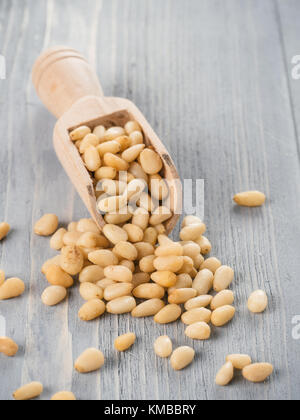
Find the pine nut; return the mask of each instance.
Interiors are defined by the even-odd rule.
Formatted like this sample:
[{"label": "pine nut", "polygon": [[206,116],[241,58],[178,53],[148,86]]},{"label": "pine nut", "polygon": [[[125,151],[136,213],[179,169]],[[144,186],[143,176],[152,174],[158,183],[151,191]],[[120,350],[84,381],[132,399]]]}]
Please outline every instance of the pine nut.
[{"label": "pine nut", "polygon": [[155,255],[150,255],[141,259],[139,263],[139,267],[142,272],[149,273],[153,273],[155,270],[154,264]]},{"label": "pine nut", "polygon": [[5,281],[5,272],[2,270],[0,270],[0,287],[2,286]]},{"label": "pine nut", "polygon": [[98,227],[94,221],[95,220],[89,219],[81,219],[77,224],[77,231],[80,232],[84,233],[85,232],[92,232],[97,233],[99,234],[100,232]]},{"label": "pine nut", "polygon": [[184,288],[180,289],[177,289],[169,295],[168,300],[169,303],[173,304],[182,304],[193,298],[197,295],[197,291],[195,289],[189,288]]},{"label": "pine nut", "polygon": [[195,278],[192,285],[195,290],[197,290],[199,296],[203,295],[207,295],[209,293],[213,286],[213,282],[214,278],[213,274],[210,270],[206,269],[202,270],[201,269]]},{"label": "pine nut", "polygon": [[103,297],[103,289],[95,284],[86,282],[85,282],[81,284],[80,287],[79,291],[82,298],[86,301],[88,301],[94,299],[102,299]]},{"label": "pine nut", "polygon": [[25,285],[23,281],[18,278],[8,278],[0,287],[0,300],[4,300],[11,299],[17,297],[18,297],[24,293],[25,289]]},{"label": "pine nut", "polygon": [[71,232],[67,232],[63,237],[63,244],[67,246],[72,245],[76,245],[76,244],[80,238],[83,234],[82,232],[72,231]]},{"label": "pine nut", "polygon": [[207,259],[202,263],[200,268],[201,270],[206,269],[210,270],[214,275],[218,268],[220,268],[222,264],[221,263],[217,258],[212,257]]},{"label": "pine nut", "polygon": [[3,223],[0,223],[0,241],[6,237],[10,230],[10,225],[5,222],[1,222]]},{"label": "pine nut", "polygon": [[168,288],[168,293],[169,295],[177,289],[186,288],[192,288],[192,279],[190,275],[188,274],[179,274],[178,276],[177,274],[177,279],[175,285],[171,287]]},{"label": "pine nut", "polygon": [[116,339],[114,343],[115,349],[120,352],[123,352],[127,350],[133,345],[136,340],[136,335],[133,333],[127,333],[116,338]]},{"label": "pine nut", "polygon": [[71,392],[63,391],[61,391],[52,396],[51,400],[54,401],[75,401],[76,399],[75,395]]},{"label": "pine nut", "polygon": [[120,145],[121,149],[120,151],[123,152],[127,149],[132,145],[131,139],[128,136],[124,135],[125,136],[121,136],[115,139]]},{"label": "pine nut", "polygon": [[110,167],[114,168],[118,171],[127,171],[129,167],[129,163],[124,160],[116,155],[115,155],[111,153],[106,153],[103,158],[104,165]]},{"label": "pine nut", "polygon": [[118,153],[121,151],[121,144],[114,140],[111,141],[105,142],[100,144],[97,146],[97,150],[100,156],[101,157],[102,157],[107,153],[117,154]]},{"label": "pine nut", "polygon": [[128,222],[132,217],[132,213],[130,208],[126,206],[124,208],[119,210],[119,211],[113,213],[109,213],[105,214],[104,219],[107,224],[118,225]]},{"label": "pine nut", "polygon": [[182,346],[182,347],[177,348],[173,353],[170,360],[172,368],[175,370],[181,370],[185,368],[193,362],[195,355],[195,351],[190,347],[186,346]]},{"label": "pine nut", "polygon": [[47,269],[46,274],[46,278],[51,285],[56,286],[61,286],[67,289],[73,286],[74,282],[73,278],[60,267],[58,265],[52,264]]},{"label": "pine nut", "polygon": [[70,132],[70,137],[72,141],[82,140],[85,136],[91,133],[91,129],[89,127],[85,126],[81,126],[77,128]]},{"label": "pine nut", "polygon": [[179,305],[174,304],[171,304],[167,305],[158,312],[154,317],[154,321],[159,324],[166,324],[171,323],[175,321],[180,317],[181,313],[181,309]]},{"label": "pine nut", "polygon": [[253,207],[257,207],[261,206],[265,203],[266,199],[266,195],[258,191],[248,191],[246,192],[240,193],[234,196],[234,202],[240,206]]},{"label": "pine nut", "polygon": [[180,233],[180,239],[183,241],[195,241],[201,237],[205,232],[206,231],[206,227],[204,223],[201,223],[197,224],[192,224],[187,226],[183,228],[182,229]]},{"label": "pine nut", "polygon": [[184,262],[184,261],[183,257],[177,256],[170,256],[166,257],[157,257],[154,261],[154,267],[155,267],[157,271],[170,271],[174,273],[178,272],[182,267]]},{"label": "pine nut", "polygon": [[138,305],[132,310],[131,315],[134,317],[147,317],[156,315],[165,305],[165,304],[162,300],[155,298],[153,299],[149,299]]},{"label": "pine nut", "polygon": [[41,269],[41,271],[45,276],[48,269],[51,265],[56,265],[60,266],[60,255],[58,255],[46,261],[43,265]]},{"label": "pine nut", "polygon": [[109,245],[107,239],[99,234],[92,232],[86,232],[81,235],[76,244],[78,247],[87,248],[95,248],[99,246],[104,247],[108,246]]},{"label": "pine nut", "polygon": [[174,287],[177,281],[177,279],[176,274],[170,271],[158,271],[151,274],[151,278],[154,282],[163,287],[170,288],[170,287]]},{"label": "pine nut", "polygon": [[18,351],[19,348],[17,344],[11,339],[7,337],[0,337],[0,352],[8,357],[12,357],[16,355]]},{"label": "pine nut", "polygon": [[135,272],[135,263],[132,261],[126,260],[122,260],[120,263],[120,265],[127,267],[133,273]]},{"label": "pine nut", "polygon": [[137,260],[139,261],[144,258],[148,256],[152,256],[153,255],[155,251],[153,246],[150,244],[146,242],[139,242],[134,244],[138,252]]},{"label": "pine nut", "polygon": [[69,224],[67,228],[68,232],[70,232],[77,231],[77,227],[78,223],[76,222],[73,222],[69,223]]},{"label": "pine nut", "polygon": [[168,220],[172,217],[172,213],[167,207],[163,206],[159,207],[152,213],[149,222],[152,226],[156,226],[167,221]]},{"label": "pine nut", "polygon": [[234,376],[234,368],[231,362],[227,362],[219,371],[216,377],[216,384],[220,386],[227,386],[232,380]]},{"label": "pine nut", "polygon": [[107,196],[101,196],[101,198],[97,200],[97,205],[99,210],[104,213],[115,213],[122,209],[127,205],[127,201],[125,197],[123,195],[121,196],[113,196],[115,197]]},{"label": "pine nut", "polygon": [[63,228],[61,228],[56,231],[56,232],[51,238],[50,242],[50,246],[52,249],[59,250],[64,246],[64,244],[63,240],[64,236],[67,232],[67,230]]},{"label": "pine nut", "polygon": [[211,322],[214,326],[219,327],[221,327],[225,325],[230,322],[233,318],[236,312],[234,307],[229,305],[225,305],[225,306],[220,307],[213,311],[211,318]]},{"label": "pine nut", "polygon": [[60,265],[63,270],[67,273],[71,275],[75,275],[79,274],[83,267],[84,259],[82,251],[77,247],[73,245],[69,245],[71,246],[66,246],[62,248],[61,252]]},{"label": "pine nut", "polygon": [[195,265],[195,263],[200,254],[200,252],[201,250],[199,245],[193,242],[187,242],[182,245],[183,251],[183,255],[186,256],[190,257],[193,261]]},{"label": "pine nut", "polygon": [[150,175],[156,174],[160,172],[163,166],[162,160],[161,159],[159,155],[154,150],[146,148],[146,149],[141,152],[140,157],[141,166],[146,173]]},{"label": "pine nut", "polygon": [[157,242],[158,234],[157,230],[154,227],[150,227],[145,230],[144,235],[142,240],[143,242],[147,242],[154,246]]},{"label": "pine nut", "polygon": [[43,293],[41,298],[44,305],[49,306],[54,306],[56,305],[65,299],[67,295],[67,291],[65,287],[59,286],[49,286],[51,287],[46,288]]},{"label": "pine nut", "polygon": [[128,170],[129,174],[133,175],[135,179],[142,180],[148,183],[148,176],[139,164],[140,163],[134,162],[133,161],[130,165]]},{"label": "pine nut", "polygon": [[119,261],[115,254],[112,251],[108,250],[97,250],[88,254],[88,259],[94,264],[103,268],[113,265],[117,265]]},{"label": "pine nut", "polygon": [[103,278],[103,279],[97,282],[96,284],[104,290],[109,286],[115,284],[116,284],[118,283],[113,280],[105,278]]},{"label": "pine nut", "polygon": [[[108,179],[101,181],[101,186],[103,191],[107,194],[111,196],[116,196],[120,195],[124,193],[127,187],[127,184],[124,182]],[[99,185],[98,183],[98,185],[97,188]]]},{"label": "pine nut", "polygon": [[105,277],[103,268],[96,265],[91,265],[82,269],[82,270],[79,275],[79,282],[82,283],[86,283],[84,282],[91,283],[96,283],[103,279]]},{"label": "pine nut", "polygon": [[103,353],[101,351],[94,348],[90,348],[86,350],[78,357],[78,358],[75,363],[75,369],[80,373],[88,373],[99,370],[104,364],[105,360]]},{"label": "pine nut", "polygon": [[165,292],[164,288],[154,283],[148,283],[146,284],[142,284],[136,287],[133,291],[133,296],[137,298],[146,299],[151,299],[155,298],[160,299],[164,297],[165,293]]},{"label": "pine nut", "polygon": [[160,236],[161,235],[162,235],[166,233],[166,226],[165,228],[164,224],[160,224],[155,226],[154,227]]},{"label": "pine nut", "polygon": [[212,249],[212,246],[209,240],[204,236],[202,236],[195,242],[200,246],[201,250],[201,254],[206,255],[210,253]]},{"label": "pine nut", "polygon": [[165,358],[169,357],[172,353],[173,347],[171,339],[168,336],[164,335],[166,336],[162,336],[158,337],[154,343],[154,350],[157,356],[162,357],[160,358]]},{"label": "pine nut", "polygon": [[193,298],[189,300],[185,303],[185,307],[186,311],[197,308],[204,308],[208,306],[212,301],[212,296],[208,295],[202,295]]},{"label": "pine nut", "polygon": [[139,145],[134,145],[129,148],[122,153],[122,159],[129,163],[131,163],[137,159],[142,151],[145,147],[145,145],[143,144],[137,144]]},{"label": "pine nut", "polygon": [[144,236],[144,232],[143,231],[140,227],[133,224],[127,224],[123,226],[123,229],[127,232],[128,236],[128,240],[133,243],[135,243],[143,241]]},{"label": "pine nut", "polygon": [[232,305],[234,302],[234,294],[232,291],[228,290],[224,290],[220,292],[212,299],[211,306],[211,308],[213,311],[221,307],[228,305]]},{"label": "pine nut", "polygon": [[131,283],[132,281],[133,274],[132,273],[127,267],[123,266],[107,266],[109,267],[105,267],[104,272],[105,277],[115,281],[127,283]]},{"label": "pine nut", "polygon": [[202,221],[199,217],[191,215],[190,215],[185,217],[182,223],[182,228],[183,228],[190,225],[197,224],[203,223],[202,222]]},{"label": "pine nut", "polygon": [[99,125],[94,128],[93,133],[94,134],[98,137],[99,140],[102,139],[105,134],[106,130],[104,126],[103,125]]},{"label": "pine nut", "polygon": [[256,363],[245,367],[242,372],[244,378],[247,380],[251,382],[258,383],[263,382],[273,373],[274,369],[274,368],[271,364],[267,363]]},{"label": "pine nut", "polygon": [[215,273],[213,287],[214,285],[214,291],[219,292],[228,288],[232,282],[234,278],[234,270],[231,268],[227,266],[222,266],[217,269]]},{"label": "pine nut", "polygon": [[[189,257],[187,256],[183,256],[183,264],[182,268],[178,271],[178,274],[190,274],[194,269],[194,264],[193,260]],[[197,270],[195,274],[196,276],[197,274]]]},{"label": "pine nut", "polygon": [[125,130],[121,127],[114,126],[106,130],[103,140],[108,141],[114,140],[115,139],[121,136],[125,135]]},{"label": "pine nut", "polygon": [[[78,313],[79,318],[83,321],[90,321],[95,319],[101,316],[105,311],[105,306],[104,302],[99,299],[92,299],[85,303],[80,309]],[[87,283],[82,283],[85,284]]]},{"label": "pine nut", "polygon": [[115,179],[117,175],[117,171],[115,168],[104,166],[102,166],[96,171],[94,175],[96,180],[99,181],[105,179],[109,179],[113,180]]},{"label": "pine nut", "polygon": [[138,256],[138,252],[134,245],[133,245],[129,242],[125,241],[121,241],[115,246],[114,250],[119,256],[123,258],[131,261],[135,261],[136,260]]},{"label": "pine nut", "polygon": [[141,132],[141,128],[138,122],[134,121],[129,121],[125,124],[124,129],[125,127],[125,132],[129,135],[134,132],[136,131]]},{"label": "pine nut", "polygon": [[54,214],[46,214],[36,222],[34,226],[34,231],[37,235],[44,236],[49,236],[51,235],[57,230],[58,226],[58,219],[56,215]]},{"label": "pine nut", "polygon": [[183,256],[183,247],[178,243],[171,243],[167,245],[159,246],[155,251],[155,255],[158,257],[179,256]]},{"label": "pine nut", "polygon": [[134,213],[132,219],[132,224],[137,226],[141,228],[144,231],[148,226],[149,221],[150,217],[149,212],[142,208],[138,208]]},{"label": "pine nut", "polygon": [[211,319],[211,315],[212,315],[211,311],[205,308],[194,308],[182,314],[182,315],[181,319],[184,324],[189,325],[199,322],[202,322],[209,323]]},{"label": "pine nut", "polygon": [[268,297],[266,293],[262,290],[257,290],[250,295],[248,302],[248,309],[253,313],[261,313],[265,311],[268,305]]},{"label": "pine nut", "polygon": [[158,174],[154,174],[149,176],[149,188],[151,192],[151,196],[155,199],[161,201],[165,200],[168,196],[169,195],[169,191],[168,186],[165,180]]},{"label": "pine nut", "polygon": [[134,288],[140,285],[141,284],[148,283],[150,280],[150,275],[147,273],[146,273],[140,272],[142,273],[137,273],[133,274],[133,278],[132,283],[134,287]]},{"label": "pine nut", "polygon": [[92,134],[87,134],[80,142],[79,146],[79,150],[80,154],[84,154],[85,152],[89,147],[90,146],[94,146],[94,147],[98,146],[99,142],[99,138],[96,135]]},{"label": "pine nut", "polygon": [[125,296],[112,300],[107,303],[107,312],[114,314],[123,314],[131,312],[136,306],[136,302],[135,299],[131,296]]},{"label": "pine nut", "polygon": [[107,239],[115,245],[120,242],[122,241],[126,241],[128,240],[128,236],[127,232],[123,229],[117,226],[110,224],[104,225],[103,232]]},{"label": "pine nut", "polygon": [[123,296],[129,296],[131,293],[133,289],[133,285],[129,283],[116,283],[118,284],[113,284],[106,287],[104,291],[104,298],[106,301],[110,301]]},{"label": "pine nut", "polygon": [[204,257],[200,254],[195,258],[194,262],[194,266],[196,270],[200,270],[201,266],[202,265],[204,261]]},{"label": "pine nut", "polygon": [[155,205],[152,199],[148,193],[144,192],[142,192],[137,202],[137,205],[142,208],[152,213],[154,211],[155,207]]},{"label": "pine nut", "polygon": [[250,356],[241,354],[231,354],[226,357],[226,361],[232,363],[234,368],[240,370],[242,370],[247,366],[251,365],[252,361]]},{"label": "pine nut", "polygon": [[41,395],[43,391],[43,386],[41,383],[37,382],[32,382],[20,388],[13,393],[13,398],[16,400],[21,401],[30,400],[35,398]]},{"label": "pine nut", "polygon": [[137,145],[138,144],[142,144],[144,139],[142,133],[138,131],[134,131],[129,135],[131,142],[131,146]]},{"label": "pine nut", "polygon": [[185,335],[190,338],[192,339],[203,340],[207,340],[210,338],[211,334],[211,329],[209,325],[207,323],[203,322],[198,322],[188,326],[185,331]]}]

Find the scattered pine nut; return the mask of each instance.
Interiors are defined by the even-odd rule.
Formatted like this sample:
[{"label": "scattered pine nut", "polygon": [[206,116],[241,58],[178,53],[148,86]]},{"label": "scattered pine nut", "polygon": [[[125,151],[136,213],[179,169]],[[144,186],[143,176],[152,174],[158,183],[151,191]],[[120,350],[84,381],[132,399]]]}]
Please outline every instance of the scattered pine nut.
[{"label": "scattered pine nut", "polygon": [[9,224],[5,222],[1,222],[3,223],[0,223],[0,241],[6,237],[10,230],[11,229]]},{"label": "scattered pine nut", "polygon": [[19,348],[17,344],[11,339],[7,337],[0,337],[0,353],[1,353],[9,357],[12,357],[16,355],[18,351]]},{"label": "scattered pine nut", "polygon": [[213,287],[216,292],[219,292],[228,288],[232,282],[234,278],[234,270],[231,268],[227,266],[220,266],[216,271],[214,277]]},{"label": "scattered pine nut", "polygon": [[220,386],[226,386],[232,381],[234,374],[234,368],[232,363],[231,362],[227,362],[220,370],[217,375],[216,378],[216,384]]},{"label": "scattered pine nut", "polygon": [[262,290],[257,290],[250,295],[248,302],[248,308],[250,312],[255,313],[261,313],[265,311],[268,305],[268,298],[266,293]]},{"label": "scattered pine nut", "polygon": [[37,382],[32,382],[28,384],[23,386],[17,390],[13,393],[13,398],[16,400],[21,401],[30,400],[36,398],[42,394],[43,390],[43,386],[41,383]]},{"label": "scattered pine nut", "polygon": [[165,305],[165,304],[162,300],[155,298],[153,299],[149,299],[138,305],[132,310],[131,315],[138,318],[145,317],[153,316],[157,314]]},{"label": "scattered pine nut", "polygon": [[18,297],[24,293],[25,289],[25,285],[23,281],[18,278],[8,278],[0,287],[0,300],[4,300],[11,299],[17,297]]},{"label": "scattered pine nut", "polygon": [[67,295],[67,289],[61,286],[49,286],[51,287],[46,288],[43,293],[41,298],[44,305],[49,306],[54,306],[61,302],[65,299]]},{"label": "scattered pine nut", "polygon": [[157,356],[162,357],[160,358],[165,358],[169,357],[172,353],[173,347],[171,339],[168,336],[164,335],[166,336],[162,336],[158,337],[154,343],[154,350]]},{"label": "scattered pine nut", "polygon": [[40,236],[49,236],[53,234],[57,229],[58,225],[58,219],[56,215],[54,214],[46,214],[40,218],[35,224],[34,227],[34,233]]},{"label": "scattered pine nut", "polygon": [[54,401],[75,401],[76,399],[75,395],[71,392],[65,391],[61,391],[52,396],[51,400]]},{"label": "scattered pine nut", "polygon": [[263,382],[273,373],[274,369],[272,365],[268,363],[256,363],[245,367],[242,372],[244,378],[249,381],[251,382],[258,383]]},{"label": "scattered pine nut", "polygon": [[228,290],[224,290],[220,292],[212,299],[211,304],[211,310],[213,310],[213,311],[223,306],[230,305],[232,305],[234,302],[234,294],[232,291]]},{"label": "scattered pine nut", "polygon": [[210,338],[211,334],[211,329],[209,325],[207,323],[203,322],[197,322],[188,326],[185,331],[186,336],[193,339],[202,340],[207,340]]},{"label": "scattered pine nut", "polygon": [[128,333],[123,335],[122,335],[117,338],[114,343],[114,345],[117,351],[122,352],[123,352],[130,348],[134,343],[136,339],[136,335],[133,333]]},{"label": "scattered pine nut", "polygon": [[75,363],[75,369],[80,373],[88,373],[99,370],[104,364],[105,360],[103,353],[101,351],[94,348],[90,348],[86,350],[78,357],[78,358]]},{"label": "scattered pine nut", "polygon": [[195,355],[195,351],[190,347],[186,346],[182,346],[182,347],[177,348],[173,353],[170,360],[172,368],[175,370],[181,370],[185,368],[189,365],[191,364],[194,359]]},{"label": "scattered pine nut", "polygon": [[239,205],[240,206],[253,207],[257,207],[261,206],[265,203],[266,199],[266,195],[258,191],[248,191],[246,192],[240,193],[235,195],[234,198],[235,203]]},{"label": "scattered pine nut", "polygon": [[169,304],[162,308],[154,317],[154,321],[157,323],[162,324],[166,324],[171,323],[177,320],[180,316],[182,312],[180,306],[175,304]]},{"label": "scattered pine nut", "polygon": [[234,307],[230,305],[226,305],[219,308],[218,308],[212,312],[211,321],[212,324],[217,327],[221,327],[225,325],[230,322],[233,318],[236,312]]},{"label": "scattered pine nut", "polygon": [[78,313],[79,318],[83,321],[91,321],[101,316],[105,311],[105,304],[102,300],[98,299],[91,299],[83,305],[80,309]]}]

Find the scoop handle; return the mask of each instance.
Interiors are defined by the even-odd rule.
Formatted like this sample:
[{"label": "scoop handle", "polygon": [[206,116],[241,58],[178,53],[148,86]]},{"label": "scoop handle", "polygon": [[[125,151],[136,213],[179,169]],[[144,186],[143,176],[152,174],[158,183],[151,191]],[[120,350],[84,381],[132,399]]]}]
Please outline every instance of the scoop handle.
[{"label": "scoop handle", "polygon": [[33,83],[38,95],[48,110],[58,118],[71,108],[72,105],[80,99],[90,95],[102,97],[103,91],[97,76],[95,72],[84,57],[77,51],[68,47],[58,46],[45,51],[39,56],[34,65],[32,73]]}]

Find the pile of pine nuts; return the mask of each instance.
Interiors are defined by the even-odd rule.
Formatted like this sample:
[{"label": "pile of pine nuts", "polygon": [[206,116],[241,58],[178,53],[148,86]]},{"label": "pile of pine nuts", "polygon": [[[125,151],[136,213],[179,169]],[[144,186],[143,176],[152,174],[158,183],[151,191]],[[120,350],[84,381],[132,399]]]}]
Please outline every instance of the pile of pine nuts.
[{"label": "pile of pine nuts", "polygon": [[[130,314],[134,318],[153,317],[154,323],[167,324],[180,320],[184,327],[186,336],[193,340],[210,340],[213,326],[219,328],[228,324],[235,316],[234,294],[229,288],[234,280],[234,270],[213,256],[205,259],[212,250],[212,246],[205,234],[206,226],[197,216],[186,216],[183,221],[179,240],[175,242],[166,235],[165,223],[172,217],[172,212],[162,204],[169,194],[168,186],[160,174],[163,164],[160,157],[152,148],[145,145],[142,131],[138,123],[130,120],[124,128],[97,126],[93,131],[88,127],[82,126],[72,131],[69,136],[75,144],[93,180],[99,210],[103,213],[106,226],[100,231],[93,219],[82,219],[77,222],[71,222],[66,228],[60,227],[58,217],[54,214],[45,214],[35,224],[34,231],[38,236],[51,236],[50,247],[60,253],[43,264],[42,271],[49,285],[44,291],[41,298],[44,305],[52,307],[65,300],[71,287],[79,279],[79,292],[84,302],[78,312],[78,318],[85,323],[94,320],[106,314]],[[216,385],[227,386],[234,378],[234,369],[242,370],[244,378],[253,382],[263,382],[273,373],[273,366],[266,363],[253,364],[249,355],[227,355],[226,363],[217,374]],[[175,370],[184,369],[194,361],[195,351],[191,346],[181,346],[173,350],[172,340],[166,335],[157,338],[154,343],[154,353],[160,358],[170,358],[170,366]],[[104,355],[99,349],[88,348],[76,360],[74,367],[80,374],[99,370],[105,363]],[[18,297],[24,292],[25,286],[22,280],[15,278],[5,279],[5,273],[0,270],[0,300]],[[259,206],[265,203],[265,194],[254,191],[236,194],[233,201],[242,206]],[[16,401],[35,398],[43,393],[43,385],[38,382],[33,382],[22,387],[13,394]],[[249,312],[263,313],[269,304],[265,291],[259,290],[252,293],[248,301]],[[114,346],[117,351],[124,352],[133,346],[136,340],[134,331],[115,338]],[[0,352],[9,357],[14,356],[18,351],[18,345],[10,338],[0,336]],[[66,390],[53,395],[52,400],[76,400],[75,396]],[[0,223],[0,241],[8,234],[10,228],[7,223]]]}]

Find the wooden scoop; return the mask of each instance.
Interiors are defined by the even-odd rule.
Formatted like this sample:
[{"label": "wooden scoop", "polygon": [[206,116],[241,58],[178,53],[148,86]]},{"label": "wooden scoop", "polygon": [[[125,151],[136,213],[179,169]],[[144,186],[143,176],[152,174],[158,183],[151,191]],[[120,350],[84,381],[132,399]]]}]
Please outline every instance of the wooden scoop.
[{"label": "wooden scoop", "polygon": [[55,127],[53,140],[56,153],[61,163],[86,206],[92,217],[100,229],[104,226],[105,222],[97,208],[96,198],[92,180],[84,164],[76,147],[69,137],[69,132],[81,125],[87,125],[92,129],[99,124],[107,127],[116,126],[124,126],[129,120],[136,120],[142,127],[145,139],[145,143],[152,146],[160,156],[164,165],[161,175],[167,180],[170,188],[171,208],[174,214],[166,223],[167,233],[171,232],[177,223],[181,209],[181,186],[176,168],[168,152],[140,111],[131,101],[121,98],[104,97],[103,92],[96,74],[83,56],[76,51],[67,47],[55,47],[43,52],[34,65],[32,75],[35,88],[40,98],[49,111],[59,119]]}]

